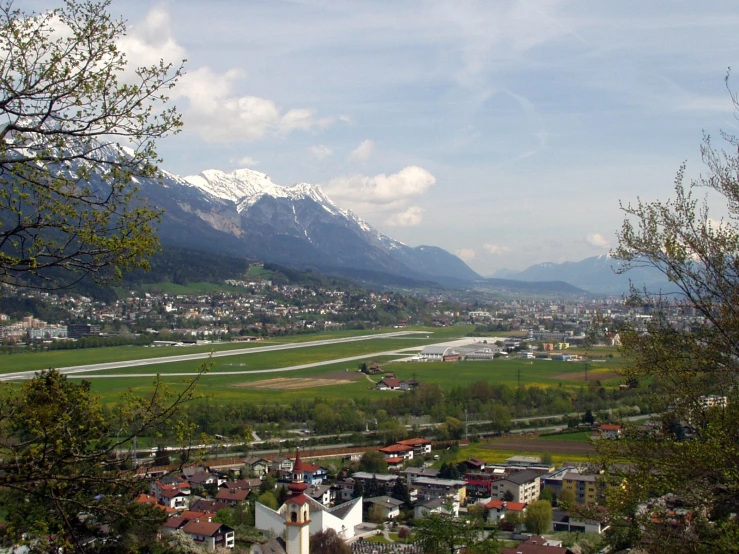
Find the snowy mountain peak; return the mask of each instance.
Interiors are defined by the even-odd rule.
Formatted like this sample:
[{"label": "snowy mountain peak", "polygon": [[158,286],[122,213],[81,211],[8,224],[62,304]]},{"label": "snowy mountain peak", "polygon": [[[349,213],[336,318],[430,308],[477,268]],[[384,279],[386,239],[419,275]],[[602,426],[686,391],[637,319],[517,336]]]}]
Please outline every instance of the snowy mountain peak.
[{"label": "snowy mountain peak", "polygon": [[378,239],[384,242],[394,242],[378,232],[350,210],[343,209],[336,205],[323,191],[319,185],[302,182],[290,187],[279,185],[273,182],[269,176],[260,172],[244,168],[235,170],[229,173],[213,169],[203,171],[201,174],[185,177],[185,182],[189,185],[218,198],[234,202],[239,213],[249,209],[265,195],[275,198],[294,200],[311,199],[331,215],[349,220],[361,228],[364,232],[373,234]]},{"label": "snowy mountain peak", "polygon": [[273,182],[267,174],[247,169],[239,169],[229,173],[213,169],[203,171],[200,175],[184,177],[187,183],[215,197],[232,201],[238,204],[243,204],[245,200],[252,200],[251,204],[265,194],[277,197],[286,197],[283,188]]}]

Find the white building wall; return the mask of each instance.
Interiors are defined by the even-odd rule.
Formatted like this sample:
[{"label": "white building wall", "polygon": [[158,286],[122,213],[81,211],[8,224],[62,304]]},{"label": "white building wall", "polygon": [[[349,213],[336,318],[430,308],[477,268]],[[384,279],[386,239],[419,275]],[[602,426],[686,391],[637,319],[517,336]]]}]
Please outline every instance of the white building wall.
[{"label": "white building wall", "polygon": [[263,531],[272,531],[276,537],[282,537],[285,530],[285,525],[283,516],[270,508],[265,506],[258,502],[255,502],[255,527]]},{"label": "white building wall", "polygon": [[[324,509],[313,511],[310,515],[311,520],[309,525],[310,535],[329,529],[333,529],[341,537],[346,540],[355,537],[355,526],[362,524],[362,503],[360,498],[352,507],[342,520]],[[284,536],[285,526],[283,515],[257,502],[255,506],[255,527],[263,531],[272,531],[276,537]],[[308,502],[320,506],[316,501],[310,498]]]}]

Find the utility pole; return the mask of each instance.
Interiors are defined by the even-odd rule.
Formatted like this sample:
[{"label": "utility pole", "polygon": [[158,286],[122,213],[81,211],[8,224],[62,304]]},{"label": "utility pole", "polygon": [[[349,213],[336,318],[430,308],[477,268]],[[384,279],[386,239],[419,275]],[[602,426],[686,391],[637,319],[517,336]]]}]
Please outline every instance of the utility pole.
[{"label": "utility pole", "polygon": [[465,411],[465,440],[468,440],[468,412],[466,408]]}]

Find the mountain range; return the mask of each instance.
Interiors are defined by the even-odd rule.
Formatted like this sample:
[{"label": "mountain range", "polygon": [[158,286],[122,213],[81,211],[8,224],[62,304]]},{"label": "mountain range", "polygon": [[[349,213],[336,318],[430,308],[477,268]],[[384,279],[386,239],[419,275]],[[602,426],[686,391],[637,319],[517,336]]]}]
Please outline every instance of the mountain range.
[{"label": "mountain range", "polygon": [[521,271],[502,270],[495,273],[493,277],[529,282],[536,282],[544,280],[562,281],[595,294],[622,294],[628,292],[631,284],[639,289],[645,288],[651,291],[674,292],[676,287],[670,284],[663,274],[652,267],[642,266],[637,262],[627,272],[619,273],[622,266],[619,261],[607,255],[593,256],[577,262],[553,263],[549,262],[533,265]]},{"label": "mountain range", "polygon": [[589,258],[580,262],[549,263],[534,265],[521,272],[506,272],[485,280],[456,256],[438,247],[426,245],[410,247],[381,233],[355,214],[336,205],[316,184],[300,183],[289,187],[276,184],[264,173],[248,169],[240,169],[230,172],[212,169],[183,178],[164,171],[161,181],[138,182],[141,193],[151,203],[165,210],[159,230],[160,239],[165,245],[258,259],[300,269],[309,269],[382,285],[470,287],[526,292],[619,294],[628,290],[630,276],[640,285],[660,282],[660,274],[636,269],[627,276],[616,275],[612,270],[613,260],[605,256]]},{"label": "mountain range", "polygon": [[279,263],[291,267],[310,268],[355,278],[364,272],[376,281],[395,277],[419,283],[437,283],[448,286],[459,286],[481,278],[458,257],[434,246],[410,247],[382,234],[350,211],[339,207],[325,195],[319,186],[301,182],[289,188],[275,184],[266,174],[248,169],[241,169],[228,173],[213,169],[183,178],[165,172],[160,184],[139,181],[140,193],[151,203],[166,210],[158,232],[162,243],[174,246],[213,251]]}]

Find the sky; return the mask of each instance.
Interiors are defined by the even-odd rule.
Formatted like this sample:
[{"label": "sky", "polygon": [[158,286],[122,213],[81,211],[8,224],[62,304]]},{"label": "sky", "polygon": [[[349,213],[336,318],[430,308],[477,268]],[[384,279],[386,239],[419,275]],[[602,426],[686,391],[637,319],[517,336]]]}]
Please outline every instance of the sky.
[{"label": "sky", "polygon": [[[739,7],[733,0],[595,2],[591,0],[166,0],[162,1],[114,0],[110,10],[128,20],[129,32],[119,43],[133,64],[188,60],[172,98],[184,118],[184,131],[159,143],[164,168],[183,176],[209,169],[231,170],[246,167],[264,172],[280,185],[317,183],[339,206],[351,209],[380,231],[411,246],[431,244],[457,254],[482,276],[504,269],[523,269],[535,263],[575,261],[613,249],[623,217],[618,202],[669,198],[679,165],[686,161],[688,176],[701,173],[700,149],[703,133],[739,132],[735,108],[724,81],[729,66],[739,65]],[[38,10],[53,4],[47,0],[26,0],[16,3]],[[739,90],[739,74],[729,80],[730,89]]]}]

